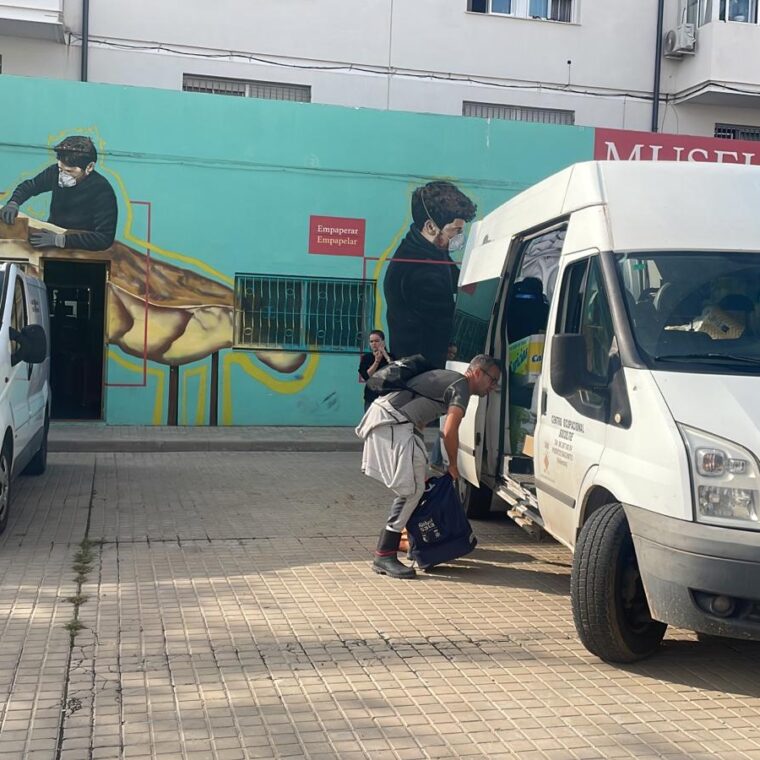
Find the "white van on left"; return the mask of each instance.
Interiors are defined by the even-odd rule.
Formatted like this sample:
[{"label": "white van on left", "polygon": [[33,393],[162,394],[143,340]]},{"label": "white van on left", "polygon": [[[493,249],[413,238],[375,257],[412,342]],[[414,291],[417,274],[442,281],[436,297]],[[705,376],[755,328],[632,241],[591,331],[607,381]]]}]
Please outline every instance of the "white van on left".
[{"label": "white van on left", "polygon": [[35,475],[42,474],[46,468],[50,405],[49,315],[46,288],[40,279],[24,272],[21,264],[1,263],[0,268],[0,428],[2,435],[0,450],[0,534],[7,525],[11,503],[13,478],[20,473]]}]

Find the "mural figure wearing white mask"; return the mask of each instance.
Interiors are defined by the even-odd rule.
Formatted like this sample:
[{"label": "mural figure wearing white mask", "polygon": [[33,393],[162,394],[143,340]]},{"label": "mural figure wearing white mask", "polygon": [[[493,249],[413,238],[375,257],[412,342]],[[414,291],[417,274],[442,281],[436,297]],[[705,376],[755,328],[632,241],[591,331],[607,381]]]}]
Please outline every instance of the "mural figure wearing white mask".
[{"label": "mural figure wearing white mask", "polygon": [[115,194],[109,182],[95,170],[97,151],[89,137],[76,135],[67,137],[54,148],[58,160],[35,177],[19,184],[12,194],[9,201],[0,211],[0,220],[11,225],[18,215],[19,209],[28,199],[46,192],[52,192],[48,222],[63,228],[67,232],[57,233],[46,230],[36,230],[31,233],[29,241],[36,248],[53,247],[97,251],[108,249],[114,241],[118,214]]},{"label": "mural figure wearing white mask", "polygon": [[413,222],[408,233],[395,252],[389,265],[384,281],[390,349],[398,357],[421,353],[437,368],[444,368],[452,330],[459,269],[449,254],[461,249],[465,243],[464,227],[476,214],[476,205],[453,184],[445,181],[434,181],[416,189],[412,194],[411,207]]}]

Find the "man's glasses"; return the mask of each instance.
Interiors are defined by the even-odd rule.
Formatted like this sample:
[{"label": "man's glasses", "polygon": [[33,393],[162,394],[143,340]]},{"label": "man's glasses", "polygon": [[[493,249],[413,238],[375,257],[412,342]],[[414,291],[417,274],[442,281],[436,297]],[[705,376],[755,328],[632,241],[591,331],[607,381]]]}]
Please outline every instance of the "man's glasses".
[{"label": "man's glasses", "polygon": [[488,372],[484,370],[483,369],[483,373],[488,376],[491,382],[490,381],[490,386],[492,387],[498,385],[500,379],[500,375],[495,377]]}]

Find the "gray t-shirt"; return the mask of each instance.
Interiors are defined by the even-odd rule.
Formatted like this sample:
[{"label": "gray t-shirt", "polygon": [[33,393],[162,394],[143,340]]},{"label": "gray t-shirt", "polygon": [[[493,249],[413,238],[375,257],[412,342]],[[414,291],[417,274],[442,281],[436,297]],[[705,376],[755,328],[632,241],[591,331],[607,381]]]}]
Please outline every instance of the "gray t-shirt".
[{"label": "gray t-shirt", "polygon": [[[466,411],[470,396],[469,385],[466,376],[452,370],[435,369],[413,377],[407,384],[411,390],[393,392],[387,396],[392,406],[405,416],[420,429],[447,412],[450,406],[457,406]],[[422,395],[416,395],[410,391],[415,391]]]}]

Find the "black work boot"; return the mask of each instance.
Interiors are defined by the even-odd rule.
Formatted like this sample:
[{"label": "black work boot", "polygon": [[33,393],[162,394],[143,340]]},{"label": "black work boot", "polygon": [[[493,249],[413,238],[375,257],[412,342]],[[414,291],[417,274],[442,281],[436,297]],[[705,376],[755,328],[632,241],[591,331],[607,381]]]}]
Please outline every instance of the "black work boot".
[{"label": "black work boot", "polygon": [[372,565],[373,571],[379,574],[385,574],[397,578],[411,578],[417,576],[414,568],[409,567],[400,562],[397,557],[397,553],[402,534],[384,529],[380,536]]}]

